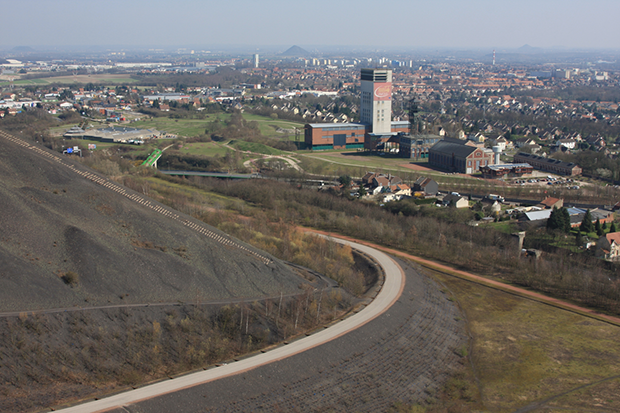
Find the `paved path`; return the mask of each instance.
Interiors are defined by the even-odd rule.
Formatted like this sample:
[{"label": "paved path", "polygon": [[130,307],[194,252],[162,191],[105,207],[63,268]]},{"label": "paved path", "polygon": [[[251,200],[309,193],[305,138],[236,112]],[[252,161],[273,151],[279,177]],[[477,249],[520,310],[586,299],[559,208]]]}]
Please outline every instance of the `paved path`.
[{"label": "paved path", "polygon": [[206,383],[247,372],[262,366],[281,361],[336,339],[366,324],[386,312],[399,298],[405,285],[403,269],[385,254],[371,248],[348,241],[342,241],[351,245],[355,248],[373,257],[383,268],[386,274],[383,288],[373,301],[361,311],[322,331],[267,352],[237,362],[150,385],[145,387],[99,400],[69,408],[61,411],[68,413],[104,411],[132,404]]}]

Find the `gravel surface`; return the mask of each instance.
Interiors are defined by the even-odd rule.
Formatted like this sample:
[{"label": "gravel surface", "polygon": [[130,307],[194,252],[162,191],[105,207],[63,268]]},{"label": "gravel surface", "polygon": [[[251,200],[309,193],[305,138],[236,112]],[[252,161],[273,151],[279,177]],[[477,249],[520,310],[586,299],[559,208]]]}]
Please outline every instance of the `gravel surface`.
[{"label": "gravel surface", "polygon": [[394,402],[423,403],[435,395],[462,360],[457,351],[468,342],[464,323],[456,306],[442,290],[439,285],[404,262],[398,261],[405,271],[407,280],[403,294],[388,311],[362,327],[333,341],[289,358],[237,375],[126,406],[113,412],[151,413],[156,412],[240,412],[263,411],[302,412],[311,411],[386,411]]},{"label": "gravel surface", "polygon": [[[0,312],[43,310],[53,308],[172,302],[209,301],[299,293],[304,280],[282,262],[218,230],[111,181],[70,158],[29,143],[0,131],[0,244]],[[73,274],[74,283],[66,283],[62,277],[68,273]]]}]

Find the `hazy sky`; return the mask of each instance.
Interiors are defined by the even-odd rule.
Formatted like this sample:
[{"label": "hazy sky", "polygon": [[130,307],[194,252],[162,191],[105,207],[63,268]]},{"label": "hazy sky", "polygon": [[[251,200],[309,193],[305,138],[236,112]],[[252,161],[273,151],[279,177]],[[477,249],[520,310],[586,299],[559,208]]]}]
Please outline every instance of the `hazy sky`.
[{"label": "hazy sky", "polygon": [[620,48],[620,0],[598,0],[594,2],[567,0],[388,0],[381,1],[321,0],[300,1],[296,0],[105,0],[101,1],[49,0],[4,1],[0,23],[3,34],[0,38],[0,49],[9,49],[15,46],[125,45],[129,46],[234,45],[265,46],[344,45],[382,48],[426,48],[443,47],[466,48],[515,48],[527,44],[538,47],[599,48]]}]

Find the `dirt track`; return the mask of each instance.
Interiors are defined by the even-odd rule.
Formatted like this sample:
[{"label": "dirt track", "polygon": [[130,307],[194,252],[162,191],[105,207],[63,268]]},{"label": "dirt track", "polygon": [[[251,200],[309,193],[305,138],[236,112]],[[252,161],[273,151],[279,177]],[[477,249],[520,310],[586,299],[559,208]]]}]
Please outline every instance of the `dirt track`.
[{"label": "dirt track", "polygon": [[465,271],[457,270],[449,266],[425,259],[390,248],[384,247],[368,242],[357,240],[351,238],[322,231],[305,229],[307,231],[329,236],[332,235],[336,237],[360,243],[396,256],[405,258],[413,261],[425,267],[437,270],[482,284],[488,287],[494,288],[551,305],[555,307],[574,312],[616,325],[620,326],[620,318],[604,314],[588,308],[579,306],[560,299],[547,296],[543,294],[490,279],[470,273]]}]

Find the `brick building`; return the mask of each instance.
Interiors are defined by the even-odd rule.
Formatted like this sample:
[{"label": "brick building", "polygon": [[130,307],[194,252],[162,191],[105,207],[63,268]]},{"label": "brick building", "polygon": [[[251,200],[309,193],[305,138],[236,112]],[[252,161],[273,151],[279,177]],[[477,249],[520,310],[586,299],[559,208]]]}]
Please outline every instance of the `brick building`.
[{"label": "brick building", "polygon": [[515,164],[507,164],[491,165],[483,166],[479,169],[482,173],[484,178],[489,179],[502,179],[505,177],[520,177],[527,174],[531,174],[534,168],[530,165],[526,163],[519,163]]},{"label": "brick building", "polygon": [[471,174],[479,172],[482,167],[493,164],[493,152],[477,146],[469,140],[465,142],[458,139],[446,138],[432,146],[429,151],[429,164],[436,167],[452,172],[457,172]]},{"label": "brick building", "polygon": [[574,176],[582,174],[582,169],[577,164],[573,163],[564,162],[556,159],[539,156],[527,153],[519,152],[514,157],[514,163],[527,163],[536,169],[552,173],[561,175]]},{"label": "brick building", "polygon": [[382,149],[386,142],[393,142],[396,146],[399,142],[398,133],[408,131],[409,127],[409,122],[405,121],[392,122],[392,133],[385,135],[370,134],[370,126],[359,123],[318,123],[306,124],[304,128],[304,140],[307,148],[314,150],[343,149],[347,149],[364,148],[370,150]]},{"label": "brick building", "polygon": [[397,134],[409,131],[409,121],[391,121],[392,77],[392,71],[388,69],[361,69],[361,89],[362,95],[360,107],[360,113],[361,123],[320,123],[306,124],[304,128],[304,139],[306,147],[313,150],[344,149],[364,148],[368,150],[384,149],[392,143],[397,148],[399,141]]}]

